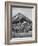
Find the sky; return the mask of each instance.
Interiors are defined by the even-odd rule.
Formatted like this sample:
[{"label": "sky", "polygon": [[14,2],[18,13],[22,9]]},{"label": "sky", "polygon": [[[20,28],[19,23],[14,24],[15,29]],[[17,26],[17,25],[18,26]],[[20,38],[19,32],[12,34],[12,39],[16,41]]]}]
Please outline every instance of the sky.
[{"label": "sky", "polygon": [[12,10],[12,17],[19,13],[23,14],[23,15],[28,17],[28,18],[32,20],[32,8],[25,8],[13,7]]}]

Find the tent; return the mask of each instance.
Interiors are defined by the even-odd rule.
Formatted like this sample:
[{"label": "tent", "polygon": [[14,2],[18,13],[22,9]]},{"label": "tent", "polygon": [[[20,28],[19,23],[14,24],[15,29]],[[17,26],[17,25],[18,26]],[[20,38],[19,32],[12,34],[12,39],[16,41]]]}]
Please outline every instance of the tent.
[{"label": "tent", "polygon": [[32,21],[27,17],[20,13],[16,14],[16,15],[12,17],[12,23],[19,23],[19,20],[21,22],[25,21],[29,23],[32,23]]}]

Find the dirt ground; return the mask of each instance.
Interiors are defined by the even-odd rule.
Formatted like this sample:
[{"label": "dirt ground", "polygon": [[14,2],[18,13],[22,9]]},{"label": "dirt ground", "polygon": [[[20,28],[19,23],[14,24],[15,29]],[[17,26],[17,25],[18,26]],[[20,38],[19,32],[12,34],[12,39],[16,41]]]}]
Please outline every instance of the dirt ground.
[{"label": "dirt ground", "polygon": [[25,33],[27,32],[20,33],[16,33],[12,32],[12,37],[16,38],[17,36],[17,38],[21,37],[19,38],[24,37],[32,37],[32,31],[28,31],[30,32]]}]

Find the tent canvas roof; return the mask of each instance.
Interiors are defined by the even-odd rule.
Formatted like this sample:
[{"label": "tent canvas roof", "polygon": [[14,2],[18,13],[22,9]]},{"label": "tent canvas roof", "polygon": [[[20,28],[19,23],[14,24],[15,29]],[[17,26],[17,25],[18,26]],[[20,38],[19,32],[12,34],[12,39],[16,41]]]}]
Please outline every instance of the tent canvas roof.
[{"label": "tent canvas roof", "polygon": [[12,22],[24,21],[28,22],[32,22],[29,18],[20,13],[16,14],[16,15],[12,17]]}]

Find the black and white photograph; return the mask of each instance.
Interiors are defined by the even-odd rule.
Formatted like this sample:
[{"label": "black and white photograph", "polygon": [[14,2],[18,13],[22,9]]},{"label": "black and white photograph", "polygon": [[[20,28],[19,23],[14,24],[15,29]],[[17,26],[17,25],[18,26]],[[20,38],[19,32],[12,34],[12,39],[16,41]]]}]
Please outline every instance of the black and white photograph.
[{"label": "black and white photograph", "polygon": [[12,38],[19,38],[28,37],[32,37],[32,8],[28,7],[30,8],[26,7],[25,8],[19,7],[13,7],[12,10],[12,29],[11,34],[12,32],[11,36],[12,34]]},{"label": "black and white photograph", "polygon": [[14,44],[27,43],[33,43],[37,42],[37,4],[33,3],[29,3],[17,2],[6,2],[5,5],[5,43],[8,44],[12,44],[10,45]]}]

